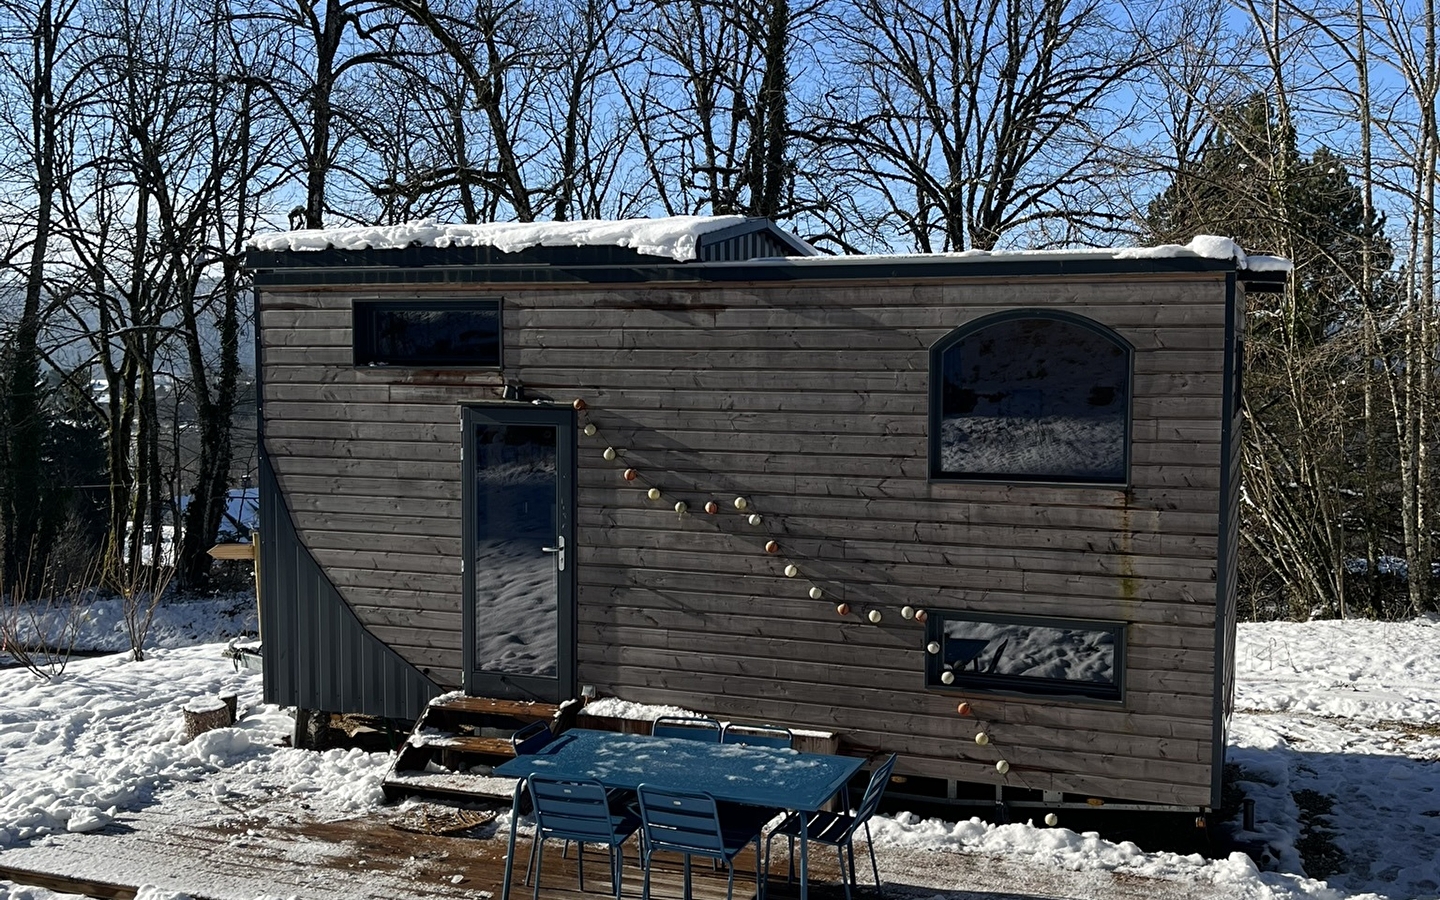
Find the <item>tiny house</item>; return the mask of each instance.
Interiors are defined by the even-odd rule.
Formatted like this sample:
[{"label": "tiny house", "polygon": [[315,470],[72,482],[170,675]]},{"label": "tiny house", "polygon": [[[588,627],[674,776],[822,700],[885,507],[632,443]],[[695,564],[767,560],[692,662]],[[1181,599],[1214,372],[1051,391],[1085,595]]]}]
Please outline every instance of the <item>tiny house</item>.
[{"label": "tiny house", "polygon": [[919,782],[993,785],[1038,797],[1098,797],[1190,808],[1217,807],[1233,676],[1243,308],[1247,292],[1279,289],[1287,266],[1214,239],[1152,250],[825,257],[764,219],[684,218],[627,222],[357,229],[261,235],[252,244],[261,404],[261,587],[266,700],[290,706],[413,718],[441,692],[552,702],[591,693],[839,733],[850,750],[899,752],[898,771]]}]

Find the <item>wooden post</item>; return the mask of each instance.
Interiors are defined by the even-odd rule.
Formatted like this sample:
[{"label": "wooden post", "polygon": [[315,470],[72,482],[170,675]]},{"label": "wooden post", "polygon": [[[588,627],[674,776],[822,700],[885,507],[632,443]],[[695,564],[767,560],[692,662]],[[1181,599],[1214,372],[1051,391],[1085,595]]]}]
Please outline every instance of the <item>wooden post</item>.
[{"label": "wooden post", "polygon": [[254,580],[257,603],[257,627],[263,645],[264,634],[260,600],[261,584],[260,533],[258,529],[251,529],[251,543],[224,543],[213,546],[207,553],[216,560],[250,560],[252,564],[252,576]]}]

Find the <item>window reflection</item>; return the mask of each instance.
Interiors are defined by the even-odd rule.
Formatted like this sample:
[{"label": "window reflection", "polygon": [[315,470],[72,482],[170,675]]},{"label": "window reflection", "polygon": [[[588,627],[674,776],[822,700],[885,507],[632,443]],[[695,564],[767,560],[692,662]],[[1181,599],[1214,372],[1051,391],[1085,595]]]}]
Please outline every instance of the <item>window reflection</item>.
[{"label": "window reflection", "polygon": [[938,346],[932,379],[939,378],[938,410],[932,409],[935,449],[931,471],[940,476],[1029,478],[1095,482],[1125,482],[1128,444],[1129,349],[1106,330],[1066,318],[1037,315],[983,323]]},{"label": "window reflection", "polygon": [[360,365],[495,367],[500,365],[500,312],[498,300],[478,301],[375,302],[361,301],[355,302],[355,364]]},{"label": "window reflection", "polygon": [[931,686],[959,684],[1038,693],[1071,694],[1116,699],[1120,697],[1123,624],[1046,620],[1032,622],[950,613],[937,614],[940,649],[929,666]]}]

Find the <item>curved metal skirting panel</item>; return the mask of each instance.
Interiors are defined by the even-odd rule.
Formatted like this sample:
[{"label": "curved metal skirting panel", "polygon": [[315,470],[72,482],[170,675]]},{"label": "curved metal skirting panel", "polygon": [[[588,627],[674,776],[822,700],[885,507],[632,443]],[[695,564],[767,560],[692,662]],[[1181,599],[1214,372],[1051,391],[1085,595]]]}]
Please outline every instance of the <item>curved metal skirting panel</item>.
[{"label": "curved metal skirting panel", "polygon": [[430,699],[441,693],[441,689],[365,628],[298,537],[273,470],[262,453],[259,470],[261,537],[260,595],[263,648],[264,700],[278,705],[406,719],[417,719]]}]

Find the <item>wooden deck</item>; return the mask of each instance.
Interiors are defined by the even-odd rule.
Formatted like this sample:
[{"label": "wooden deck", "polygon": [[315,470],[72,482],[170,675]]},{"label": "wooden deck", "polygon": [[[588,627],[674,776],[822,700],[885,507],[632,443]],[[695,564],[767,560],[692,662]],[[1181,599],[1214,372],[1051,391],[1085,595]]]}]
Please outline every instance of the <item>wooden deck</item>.
[{"label": "wooden deck", "polygon": [[[242,813],[220,811],[210,819],[168,813],[163,804],[132,814],[93,834],[63,834],[0,853],[0,879],[126,900],[144,883],[186,893],[198,900],[249,900],[262,895],[336,900],[356,898],[413,898],[419,900],[498,897],[502,883],[506,832],[490,824],[456,835],[434,835],[402,829],[415,818],[392,806],[369,816],[326,821],[309,818],[284,800]],[[545,900],[592,900],[609,892],[608,863],[601,849],[592,847],[586,853],[586,892],[579,892],[574,851],[564,860],[559,842],[547,845],[539,895]],[[682,897],[679,858],[661,861],[651,879],[654,900]],[[725,877],[698,863],[694,868],[693,895],[697,900],[724,900]],[[623,882],[625,898],[640,898],[642,877],[633,840],[625,846],[627,862]],[[754,900],[754,855],[747,852],[738,863],[735,900]],[[515,900],[532,898],[533,888],[519,885],[530,844],[523,837],[516,846],[522,871],[516,875]],[[833,862],[814,866],[818,878],[834,880],[839,871]],[[784,847],[778,842],[780,900],[796,892],[784,892]],[[841,893],[823,888],[811,892],[817,900],[835,900]]]}]

